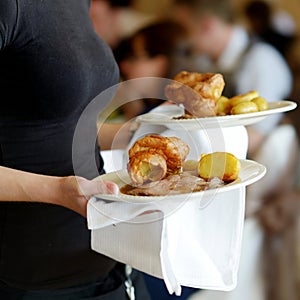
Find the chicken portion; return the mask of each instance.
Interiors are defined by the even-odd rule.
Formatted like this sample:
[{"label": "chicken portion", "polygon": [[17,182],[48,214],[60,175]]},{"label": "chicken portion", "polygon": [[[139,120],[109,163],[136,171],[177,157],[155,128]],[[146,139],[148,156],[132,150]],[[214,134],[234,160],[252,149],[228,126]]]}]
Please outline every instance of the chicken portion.
[{"label": "chicken portion", "polygon": [[174,82],[166,86],[165,91],[165,95],[169,100],[179,104],[183,104],[184,107],[187,113],[195,117],[202,117],[217,116],[217,100],[221,97],[225,84],[225,82],[222,74],[216,73],[202,73],[182,71],[174,77]]},{"label": "chicken portion", "polygon": [[176,137],[165,137],[157,135],[148,135],[138,140],[137,140],[129,150],[129,161],[127,167],[130,178],[135,185],[140,185],[149,182],[158,181],[170,174],[174,174],[181,170],[184,162],[190,150],[189,146],[180,139]]}]

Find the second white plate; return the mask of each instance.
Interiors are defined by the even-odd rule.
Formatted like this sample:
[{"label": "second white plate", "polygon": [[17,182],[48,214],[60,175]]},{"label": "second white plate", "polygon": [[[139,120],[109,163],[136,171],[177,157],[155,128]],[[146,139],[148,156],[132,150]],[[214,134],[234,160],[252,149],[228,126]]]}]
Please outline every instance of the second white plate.
[{"label": "second white plate", "polygon": [[165,105],[159,107],[152,112],[138,116],[136,120],[141,123],[159,125],[163,125],[174,130],[194,130],[214,128],[220,128],[238,126],[247,126],[261,121],[270,115],[290,111],[296,108],[297,104],[293,101],[283,100],[285,101],[270,102],[268,103],[269,107],[267,110],[252,113],[233,115],[187,119],[174,119],[174,117],[180,116],[184,113],[184,109],[176,105]]}]

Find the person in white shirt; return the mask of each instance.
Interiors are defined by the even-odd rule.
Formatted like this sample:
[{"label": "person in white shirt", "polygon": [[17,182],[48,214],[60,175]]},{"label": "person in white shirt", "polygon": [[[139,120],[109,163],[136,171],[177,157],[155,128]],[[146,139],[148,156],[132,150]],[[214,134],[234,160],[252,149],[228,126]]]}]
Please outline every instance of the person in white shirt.
[{"label": "person in white shirt", "polygon": [[[256,42],[252,41],[246,29],[234,22],[235,14],[230,0],[174,0],[173,9],[173,16],[188,28],[191,38],[192,55],[188,57],[188,62],[185,60],[175,67],[201,72],[219,72],[223,74],[226,82],[224,95],[229,97],[239,94],[248,92],[251,90],[257,90],[262,97],[266,98],[268,102],[284,100],[290,95],[292,87],[292,75],[288,66],[285,60],[282,56],[275,48],[264,42]],[[275,115],[267,118],[267,120],[247,128],[249,136],[249,155],[252,155],[264,139],[280,121],[281,115]]]}]

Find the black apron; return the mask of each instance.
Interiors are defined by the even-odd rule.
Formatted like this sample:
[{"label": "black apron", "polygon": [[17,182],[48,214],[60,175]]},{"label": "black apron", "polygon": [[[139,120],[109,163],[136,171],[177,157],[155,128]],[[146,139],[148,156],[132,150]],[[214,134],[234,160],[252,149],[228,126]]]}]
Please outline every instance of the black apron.
[{"label": "black apron", "polygon": [[[42,290],[26,291],[9,287],[0,283],[0,299],[11,300],[77,300],[81,299],[88,300],[130,300],[130,299],[127,293],[125,282],[127,278],[124,271],[124,265],[118,263],[108,276],[91,283],[62,289],[52,290]],[[130,275],[135,292],[135,300],[150,300],[149,294],[145,285],[143,275],[134,269]]]}]

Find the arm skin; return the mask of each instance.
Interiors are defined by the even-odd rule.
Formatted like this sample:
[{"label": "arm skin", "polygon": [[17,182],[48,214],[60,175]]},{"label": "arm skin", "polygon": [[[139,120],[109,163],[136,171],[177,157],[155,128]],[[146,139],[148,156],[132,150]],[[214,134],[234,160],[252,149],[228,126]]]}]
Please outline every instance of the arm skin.
[{"label": "arm skin", "polygon": [[104,193],[116,194],[118,190],[117,185],[111,182],[95,181],[91,181],[81,177],[75,176],[60,177],[40,175],[8,168],[4,167],[0,167],[0,201],[17,202],[30,202],[49,203],[59,205],[70,209],[86,217],[87,202],[92,195]]},{"label": "arm skin", "polygon": [[98,141],[101,150],[120,149],[125,149],[128,145],[132,136],[133,131],[138,127],[138,124],[134,121],[129,121],[122,123],[97,123],[98,131]]},{"label": "arm skin", "polygon": [[[135,120],[134,116],[132,119],[119,123],[111,123],[99,122],[97,123],[98,133],[98,143],[101,149],[101,150],[122,149],[126,149],[131,139],[134,132],[138,128],[139,124]],[[165,101],[162,105],[161,103],[160,106],[171,105],[175,103],[169,101]]]}]

